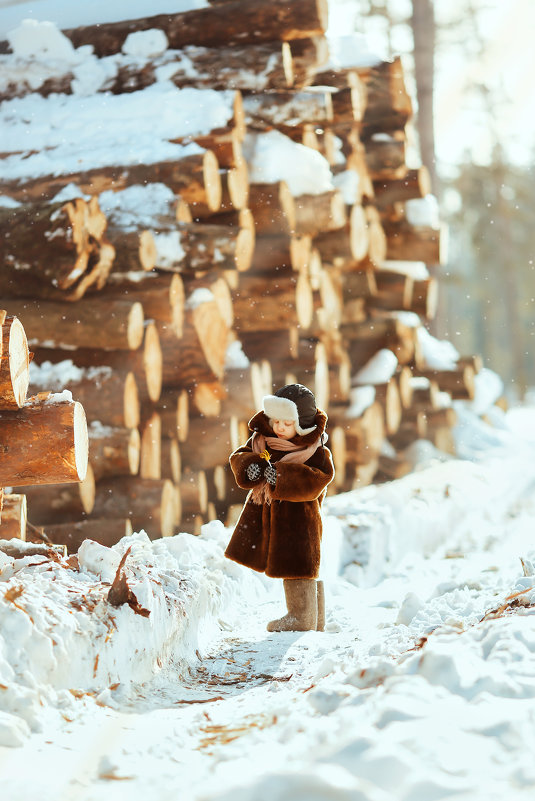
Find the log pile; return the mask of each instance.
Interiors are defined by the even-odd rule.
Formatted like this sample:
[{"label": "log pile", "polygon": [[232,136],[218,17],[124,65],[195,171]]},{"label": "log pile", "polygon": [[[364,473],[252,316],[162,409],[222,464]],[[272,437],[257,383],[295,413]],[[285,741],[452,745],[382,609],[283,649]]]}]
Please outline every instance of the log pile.
[{"label": "log pile", "polygon": [[[341,69],[329,62],[325,0],[269,1],[225,0],[196,11],[64,31],[75,47],[91,44],[107,78],[81,104],[70,69],[48,76],[35,92],[22,78],[8,80],[2,94],[9,113],[11,98],[33,98],[52,127],[45,144],[61,166],[52,174],[34,158],[40,134],[13,110],[0,190],[11,202],[0,211],[0,225],[9,232],[0,263],[0,283],[8,312],[32,329],[32,390],[69,388],[84,404],[89,422],[90,468],[83,483],[54,493],[39,485],[27,493],[29,521],[74,551],[86,535],[107,544],[135,528],[157,538],[185,530],[198,533],[203,522],[217,517],[230,524],[243,499],[228,470],[229,451],[247,439],[247,420],[261,406],[262,396],[289,381],[308,385],[327,412],[337,477],[331,491],[342,491],[407,471],[402,451],[417,438],[428,437],[439,447],[452,450],[453,398],[473,397],[475,364],[460,363],[447,370],[435,370],[425,361],[420,334],[436,309],[436,282],[425,267],[443,259],[444,233],[439,225],[417,210],[428,202],[429,184],[426,168],[409,168],[405,158],[406,126],[413,113],[399,60]],[[112,126],[115,106],[131,137],[155,146],[132,159],[103,139],[104,155],[94,156],[82,134],[73,159],[65,147],[66,133],[54,133],[55,114],[68,121],[69,131],[81,131],[85,106],[99,111],[101,129]],[[160,31],[165,44],[155,57],[132,56],[130,41]],[[172,113],[151,116],[148,128],[136,109],[168,98]]]},{"label": "log pile", "polygon": [[59,393],[43,392],[28,398],[30,353],[24,327],[17,317],[9,315],[5,309],[0,311],[0,540],[26,540],[27,524],[27,503],[26,490],[54,484],[54,492],[61,492],[62,487],[72,487],[85,480],[88,462],[88,443],[86,419],[82,403],[73,400],[70,392]]}]

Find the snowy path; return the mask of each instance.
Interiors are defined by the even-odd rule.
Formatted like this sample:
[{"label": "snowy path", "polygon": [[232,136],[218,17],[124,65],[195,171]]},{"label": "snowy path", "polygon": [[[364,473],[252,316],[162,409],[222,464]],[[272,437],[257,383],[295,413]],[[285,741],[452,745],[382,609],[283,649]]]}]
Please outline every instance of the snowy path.
[{"label": "snowy path", "polygon": [[43,730],[20,749],[0,749],[0,770],[6,801],[105,801],[168,799],[243,801],[303,801],[330,799],[349,801],[431,801],[452,796],[459,799],[533,798],[535,787],[535,609],[519,607],[496,619],[480,620],[513,592],[534,584],[533,578],[524,580],[519,559],[534,549],[535,485],[503,517],[481,516],[472,540],[455,536],[427,559],[413,553],[374,586],[364,589],[342,581],[329,587],[328,632],[267,634],[264,622],[282,611],[281,583],[276,581],[260,603],[239,597],[222,633],[189,681],[180,683],[165,672],[120,703],[120,711],[98,705],[91,695],[82,696],[62,712],[46,709]]}]

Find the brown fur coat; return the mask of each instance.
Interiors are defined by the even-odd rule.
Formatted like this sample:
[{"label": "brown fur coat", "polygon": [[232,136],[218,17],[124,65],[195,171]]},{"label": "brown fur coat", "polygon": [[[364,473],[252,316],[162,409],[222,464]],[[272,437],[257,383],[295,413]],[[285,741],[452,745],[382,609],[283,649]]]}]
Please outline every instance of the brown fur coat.
[{"label": "brown fur coat", "polygon": [[[249,494],[225,553],[228,558],[272,577],[286,579],[316,578],[319,570],[322,527],[320,508],[325,489],[335,475],[331,455],[327,448],[320,446],[306,463],[277,463],[285,454],[280,451],[272,451],[271,461],[277,468],[277,479],[272,491],[272,504],[253,504]],[[263,472],[267,464],[252,449],[252,437],[246,444],[230,454],[230,462],[237,484],[244,489],[252,489],[257,483],[247,479],[246,470],[251,463],[260,463]],[[318,410],[315,420],[317,428],[309,434],[302,436],[296,435],[291,441],[298,445],[309,445],[324,432],[327,419],[326,413]],[[269,437],[275,435],[264,412],[259,412],[250,420],[249,429]]]}]

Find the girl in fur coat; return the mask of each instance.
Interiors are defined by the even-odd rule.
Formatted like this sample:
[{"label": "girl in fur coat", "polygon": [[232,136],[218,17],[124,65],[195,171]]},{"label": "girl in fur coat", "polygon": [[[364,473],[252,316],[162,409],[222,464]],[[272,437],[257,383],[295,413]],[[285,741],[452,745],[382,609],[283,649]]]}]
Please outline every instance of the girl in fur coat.
[{"label": "girl in fur coat", "polygon": [[316,581],[319,569],[322,528],[320,509],[326,488],[335,475],[331,453],[324,445],[327,415],[317,408],[313,393],[301,384],[290,384],[263,398],[263,409],[248,422],[252,435],[246,444],[230,454],[230,464],[237,483],[241,488],[250,490],[243,509],[225,553],[228,558],[272,577],[283,579],[288,613],[284,616],[267,624],[268,631],[284,631],[323,630],[325,617],[323,583]]}]

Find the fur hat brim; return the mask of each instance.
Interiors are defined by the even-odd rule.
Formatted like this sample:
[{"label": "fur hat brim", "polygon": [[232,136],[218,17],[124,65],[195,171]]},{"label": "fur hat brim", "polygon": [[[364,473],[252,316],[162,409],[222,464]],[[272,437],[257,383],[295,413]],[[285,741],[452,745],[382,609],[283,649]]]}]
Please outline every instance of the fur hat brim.
[{"label": "fur hat brim", "polygon": [[296,431],[299,435],[303,436],[310,433],[316,429],[317,425],[307,428],[300,427],[298,410],[296,404],[290,399],[273,395],[268,395],[263,397],[263,411],[269,419],[280,420],[291,420],[294,422]]}]

